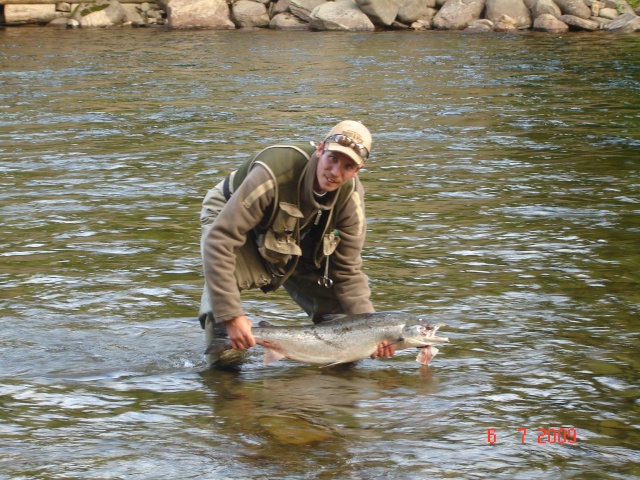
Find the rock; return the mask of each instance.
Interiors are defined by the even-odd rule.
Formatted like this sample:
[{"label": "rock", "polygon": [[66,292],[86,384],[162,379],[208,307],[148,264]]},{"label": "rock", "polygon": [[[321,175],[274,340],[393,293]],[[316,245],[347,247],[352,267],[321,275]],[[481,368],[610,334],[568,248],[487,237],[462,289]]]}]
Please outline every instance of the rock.
[{"label": "rock", "polygon": [[417,20],[411,24],[411,28],[415,30],[430,30],[432,27],[433,19],[437,13],[438,10],[434,8],[428,8],[427,14],[421,17]]},{"label": "rock", "polygon": [[599,15],[601,17],[612,20],[618,18],[619,14],[617,10],[612,8],[604,8],[600,10]]},{"label": "rock", "polygon": [[525,4],[523,0],[486,0],[485,15],[483,16],[495,24],[499,23],[499,20],[502,15],[506,15],[515,21],[515,28],[529,28],[532,23],[531,13],[529,9]]},{"label": "rock", "polygon": [[611,22],[606,28],[607,32],[624,33],[631,33],[635,32],[640,31],[640,17],[634,14],[626,13],[620,16]]},{"label": "rock", "polygon": [[544,14],[548,14],[552,15],[557,18],[561,16],[562,14],[561,10],[553,0],[535,0],[531,7],[531,12],[534,19]]},{"label": "rock", "polygon": [[235,24],[231,21],[229,8],[225,0],[172,0],[167,3],[167,13],[168,27],[171,29],[192,29],[196,28],[209,29],[235,29]]},{"label": "rock", "polygon": [[374,24],[382,26],[389,26],[396,19],[399,9],[399,4],[397,0],[355,0],[358,6],[370,19]]},{"label": "rock", "polygon": [[66,2],[61,2],[57,4],[56,5],[56,11],[70,13],[71,11],[71,4]]},{"label": "rock", "polygon": [[469,33],[484,33],[492,31],[494,27],[493,21],[486,19],[478,19],[480,20],[475,20],[470,23],[462,32]]},{"label": "rock", "polygon": [[327,2],[315,8],[312,13],[309,25],[311,29],[318,30],[366,31],[374,31],[375,27],[367,15],[362,12],[354,0],[340,0],[333,2]]},{"label": "rock", "polygon": [[276,2],[271,3],[270,10],[270,16],[274,17],[279,14],[284,13],[290,13],[290,4],[291,0],[279,0]]},{"label": "rock", "polygon": [[116,0],[99,0],[94,3],[81,3],[75,11],[73,18],[77,20],[82,28],[105,28],[121,24],[125,16],[125,11],[121,4]]},{"label": "rock", "polygon": [[138,8],[136,4],[122,4],[123,8],[125,11],[125,15],[123,19],[123,23],[142,24],[146,23],[144,18]]},{"label": "rock", "polygon": [[568,15],[578,17],[584,19],[588,19],[591,15],[591,9],[585,4],[583,0],[555,0],[561,11],[563,15]]},{"label": "rock", "polygon": [[503,14],[498,20],[494,25],[494,31],[501,32],[507,32],[517,30],[517,23],[515,19],[507,15]]},{"label": "rock", "polygon": [[559,20],[553,15],[548,13],[544,13],[536,17],[533,23],[533,29],[538,31],[542,31],[550,33],[563,33],[569,31],[569,26],[565,23]]},{"label": "rock", "polygon": [[433,20],[433,27],[437,29],[458,30],[464,29],[473,21],[479,19],[485,7],[485,0],[447,0],[446,2],[438,12]]},{"label": "rock", "polygon": [[324,0],[291,0],[289,8],[294,15],[307,22],[311,21],[311,12],[317,7],[327,2]]},{"label": "rock", "polygon": [[309,24],[291,13],[286,12],[284,13],[279,13],[272,18],[269,25],[269,28],[277,30],[309,30]]},{"label": "rock", "polygon": [[605,0],[605,8],[612,8],[616,10],[622,14],[628,13],[635,14],[635,12],[631,6],[630,6],[626,0]]},{"label": "rock", "polygon": [[65,16],[64,12],[56,12],[56,4],[10,4],[4,5],[4,24],[9,25],[42,24],[47,24],[57,18]]},{"label": "rock", "polygon": [[563,15],[557,19],[565,23],[569,26],[571,30],[579,30],[594,31],[598,29],[598,26],[597,22],[572,15]]},{"label": "rock", "polygon": [[68,26],[69,18],[63,17],[58,17],[50,22],[46,25],[47,27],[64,28],[64,29],[68,28]]},{"label": "rock", "polygon": [[269,27],[270,21],[267,9],[265,5],[251,0],[240,0],[232,4],[232,20],[237,27],[242,28],[260,28]]},{"label": "rock", "polygon": [[428,9],[435,7],[435,0],[423,1],[425,0],[399,0],[399,9],[396,19],[401,22],[409,25],[428,14]]},{"label": "rock", "polygon": [[607,28],[606,27],[612,22],[612,20],[600,17],[591,17],[590,19],[598,24],[598,29],[602,30]]}]

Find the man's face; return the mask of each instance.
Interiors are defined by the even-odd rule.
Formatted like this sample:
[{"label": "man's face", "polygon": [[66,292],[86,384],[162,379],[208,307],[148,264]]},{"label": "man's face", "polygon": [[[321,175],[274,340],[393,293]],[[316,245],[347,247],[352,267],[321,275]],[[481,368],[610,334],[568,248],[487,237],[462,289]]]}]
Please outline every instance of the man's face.
[{"label": "man's face", "polygon": [[348,181],[356,176],[361,167],[348,156],[339,152],[325,151],[323,143],[319,143],[317,151],[318,157],[315,186],[316,191],[324,191],[329,192],[337,190]]}]

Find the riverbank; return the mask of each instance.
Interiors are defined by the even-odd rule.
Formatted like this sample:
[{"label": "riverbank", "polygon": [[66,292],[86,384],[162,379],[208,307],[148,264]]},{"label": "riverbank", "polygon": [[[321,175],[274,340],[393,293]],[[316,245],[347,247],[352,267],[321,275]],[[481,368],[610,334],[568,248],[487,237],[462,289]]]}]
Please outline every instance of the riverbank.
[{"label": "riverbank", "polygon": [[640,9],[636,9],[626,0],[343,0],[335,1],[313,0],[237,0],[229,3],[225,0],[157,0],[153,3],[140,0],[99,0],[78,4],[57,0],[0,0],[0,26],[42,25],[64,28],[109,28],[126,26],[139,27],[164,27],[170,29],[212,29],[267,28],[279,30],[315,30],[372,31],[388,29],[407,30],[461,30],[469,32],[532,30],[554,33],[603,30],[620,33],[640,32]]}]

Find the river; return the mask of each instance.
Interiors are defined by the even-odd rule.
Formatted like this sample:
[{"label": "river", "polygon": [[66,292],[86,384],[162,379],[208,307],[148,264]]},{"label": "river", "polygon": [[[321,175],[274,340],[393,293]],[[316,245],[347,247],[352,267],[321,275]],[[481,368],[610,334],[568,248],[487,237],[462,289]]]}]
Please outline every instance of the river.
[{"label": "river", "polygon": [[[538,478],[625,479],[640,477],[640,56],[640,37],[604,34],[463,34],[456,32],[313,33],[264,31],[64,30],[25,27],[0,29],[0,289],[0,479],[216,479],[231,478],[523,479]],[[213,372],[204,368],[202,332],[196,320],[202,281],[198,242],[200,203],[205,192],[244,160],[274,142],[321,139],[329,128],[344,117],[361,120],[373,131],[373,155],[360,175],[367,191],[368,234],[364,260],[376,308],[420,314],[448,325],[440,331],[452,340],[426,368],[406,351],[386,360],[364,360],[351,367],[321,368],[285,361],[265,366],[258,346],[241,372]],[[244,295],[244,306],[251,319],[305,325],[306,318],[284,293]]]}]

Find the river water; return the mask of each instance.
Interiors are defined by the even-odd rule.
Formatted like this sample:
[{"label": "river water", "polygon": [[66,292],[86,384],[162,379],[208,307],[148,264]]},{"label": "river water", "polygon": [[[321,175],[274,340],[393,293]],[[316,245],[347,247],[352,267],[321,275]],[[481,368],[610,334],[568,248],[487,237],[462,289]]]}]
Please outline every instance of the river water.
[{"label": "river water", "polygon": [[[64,31],[27,27],[0,30],[0,286],[0,478],[190,479],[255,478],[434,478],[551,478],[616,479],[640,477],[640,359],[640,37],[609,35],[464,35],[457,32],[389,32],[372,34],[253,31],[213,32],[168,32],[161,29]],[[373,154],[361,176],[367,190],[368,241],[364,255],[376,309],[417,313],[447,324],[441,331],[452,340],[426,368],[405,351],[390,360],[365,360],[352,367],[321,368],[284,361],[264,367],[259,346],[239,373],[207,371],[203,361],[203,336],[196,317],[202,280],[199,252],[199,208],[204,193],[239,163],[270,143],[320,138],[343,117],[360,119],[374,132]],[[284,293],[244,295],[247,315],[284,324],[306,324],[305,317]]]}]

